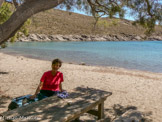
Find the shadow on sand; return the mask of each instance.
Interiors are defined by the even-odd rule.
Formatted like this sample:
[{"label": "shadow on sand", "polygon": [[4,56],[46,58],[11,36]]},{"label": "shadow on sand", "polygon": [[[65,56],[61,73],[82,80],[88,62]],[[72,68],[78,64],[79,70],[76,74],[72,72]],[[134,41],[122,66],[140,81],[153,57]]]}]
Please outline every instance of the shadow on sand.
[{"label": "shadow on sand", "polygon": [[[26,106],[20,107],[20,108],[9,111],[2,114],[3,115],[6,117],[22,116],[27,117],[33,117],[32,120],[34,117],[38,120],[51,122],[65,118],[68,116],[70,116],[74,113],[76,113],[76,109],[78,111],[84,111],[85,107],[85,106],[90,105],[95,101],[98,99],[98,100],[102,97],[109,96],[113,93],[105,91],[103,91],[98,89],[90,88],[77,87],[76,89],[71,92],[69,92],[69,97],[66,99],[61,99],[56,97],[58,96],[53,96],[42,100],[38,102],[33,103]],[[69,102],[70,100],[70,104]],[[34,121],[33,119],[32,121]]]},{"label": "shadow on sand", "polygon": [[9,74],[9,72],[4,72],[0,71],[0,75]]},{"label": "shadow on sand", "polygon": [[[5,105],[9,103],[9,100],[10,102],[12,98],[8,96],[2,95],[0,97],[0,109],[3,109],[4,108],[5,110],[7,105]],[[1,95],[1,90],[0,93]],[[0,111],[0,113],[1,113],[1,112]]]},{"label": "shadow on sand", "polygon": [[[79,108],[83,108],[85,103],[87,104],[91,104],[89,97],[92,99],[96,99],[97,96],[101,96],[104,94],[113,94],[110,92],[104,91],[92,88],[87,88],[77,87],[74,91],[69,93],[69,98],[67,98],[74,101],[70,103],[70,104],[65,101],[67,100],[61,100],[59,99],[55,96],[48,98],[45,99],[38,102],[33,103],[27,106],[22,107],[14,110],[12,110],[2,115],[7,116],[19,116],[23,115],[24,117],[28,117],[28,116],[37,118],[38,117],[42,117],[38,119],[42,120],[40,121],[45,121],[52,122],[56,120],[60,120],[60,117],[64,118],[70,115],[78,109],[78,110],[82,110]],[[114,104],[114,105],[111,109],[105,108],[105,117],[103,120],[99,120],[91,115],[87,114],[88,115],[88,119],[82,119],[82,117],[81,117],[78,119],[71,121],[74,122],[111,122],[117,118],[118,117],[124,114],[126,111],[131,110],[137,110],[137,107],[135,106],[131,106],[125,107],[118,104]],[[149,122],[152,120],[146,121],[148,120],[147,118],[143,118],[143,122]],[[5,102],[4,100],[2,103]],[[63,101],[65,102],[60,102]],[[33,121],[35,120],[30,120]],[[85,94],[86,92],[86,96]],[[60,110],[61,108],[61,112]]]}]

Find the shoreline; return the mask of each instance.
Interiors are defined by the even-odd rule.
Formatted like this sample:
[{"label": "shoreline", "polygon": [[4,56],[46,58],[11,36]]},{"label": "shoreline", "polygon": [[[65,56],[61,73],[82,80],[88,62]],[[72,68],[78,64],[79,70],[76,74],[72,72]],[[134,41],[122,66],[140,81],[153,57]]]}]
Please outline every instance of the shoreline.
[{"label": "shoreline", "polygon": [[[140,71],[128,70],[120,68],[108,67],[103,67],[91,66],[72,64],[63,63],[62,67],[60,69],[61,72],[63,72],[64,76],[63,88],[67,90],[67,91],[75,88],[79,86],[81,87],[83,86],[87,87],[96,88],[114,93],[105,101],[105,115],[109,117],[112,120],[114,120],[116,116],[115,115],[114,107],[117,106],[124,112],[129,106],[136,108],[136,110],[148,115],[147,117],[155,122],[162,121],[161,114],[162,116],[162,94],[161,96],[162,89],[162,85],[161,78],[162,80],[162,75],[157,73],[144,72]],[[0,91],[2,91],[3,95],[11,97],[15,97],[28,94],[33,94],[35,91],[41,77],[44,72],[50,69],[51,65],[51,61],[47,61],[29,58],[21,56],[13,56],[5,54],[0,52],[0,80],[1,78],[0,87]],[[0,111],[6,111],[8,105],[11,99],[6,99],[8,98],[1,97],[2,104],[0,106]]]},{"label": "shoreline", "polygon": [[[143,72],[152,73],[155,74],[153,73],[158,74],[162,74],[162,72],[156,72],[145,70],[135,69],[120,67],[115,66],[111,66],[97,65],[93,65],[89,64],[89,65],[84,62],[77,63],[75,62],[65,62],[67,61],[63,62],[63,63],[68,64],[80,65],[85,66],[90,66],[94,67],[92,66],[97,67],[105,68],[116,69],[121,69],[130,71]],[[20,56],[32,59],[40,60],[45,61],[51,61],[53,60],[48,60],[37,57],[26,55],[20,54],[20,53],[6,52],[0,52],[1,53],[13,56]]]},{"label": "shoreline", "polygon": [[35,41],[42,42],[53,42],[58,41],[62,42],[75,41],[73,42],[78,41],[152,41],[150,40],[157,41],[162,41],[162,36],[153,35],[149,37],[150,36],[142,35],[132,35],[124,34],[124,33],[119,35],[114,34],[100,35],[88,35],[84,34],[80,35],[53,35],[37,34],[29,34],[29,36],[27,36],[27,37],[23,35],[23,36],[18,39],[17,41],[24,42],[31,42]]}]

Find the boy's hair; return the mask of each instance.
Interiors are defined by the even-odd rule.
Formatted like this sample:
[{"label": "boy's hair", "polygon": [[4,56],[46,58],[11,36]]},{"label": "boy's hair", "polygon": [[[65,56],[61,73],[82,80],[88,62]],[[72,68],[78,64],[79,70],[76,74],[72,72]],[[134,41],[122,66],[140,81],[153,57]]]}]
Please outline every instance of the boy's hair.
[{"label": "boy's hair", "polygon": [[55,59],[52,61],[52,65],[58,63],[60,64],[60,68],[62,64],[62,61],[59,59]]}]

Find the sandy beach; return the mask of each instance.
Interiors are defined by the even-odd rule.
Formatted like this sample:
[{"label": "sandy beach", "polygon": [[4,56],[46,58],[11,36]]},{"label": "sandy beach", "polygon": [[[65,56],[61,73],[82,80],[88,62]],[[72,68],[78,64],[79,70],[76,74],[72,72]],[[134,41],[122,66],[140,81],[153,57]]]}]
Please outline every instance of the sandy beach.
[{"label": "sandy beach", "polygon": [[[81,86],[90,87],[100,89],[107,91],[112,92],[112,96],[108,97],[105,103],[105,115],[112,121],[120,115],[119,113],[115,113],[115,109],[120,109],[121,111],[125,111],[129,108],[132,108],[143,113],[148,120],[149,121],[158,122],[162,122],[162,79],[162,73],[154,73],[141,71],[129,70],[120,68],[110,67],[103,67],[89,66],[73,64],[63,63],[62,68],[61,66],[60,70],[64,75],[63,89],[64,87],[67,91],[75,88]],[[26,57],[20,56],[13,56],[1,53],[0,54],[0,113],[6,111],[9,103],[12,98],[28,94],[33,94],[35,91],[42,75],[44,72],[50,70],[51,66],[51,62],[42,60],[35,59],[31,59]]]}]

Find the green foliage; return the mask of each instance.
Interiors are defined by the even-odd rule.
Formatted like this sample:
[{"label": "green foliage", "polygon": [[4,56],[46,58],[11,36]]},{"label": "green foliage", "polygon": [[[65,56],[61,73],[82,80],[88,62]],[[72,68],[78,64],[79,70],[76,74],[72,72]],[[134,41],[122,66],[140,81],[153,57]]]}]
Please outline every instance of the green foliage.
[{"label": "green foliage", "polygon": [[146,29],[145,35],[150,35],[154,30],[156,23],[157,22],[162,22],[162,3],[160,1],[156,0],[130,0],[127,2],[127,6],[132,9],[131,17],[132,16],[133,18],[133,14],[136,18],[136,22],[133,24],[137,24],[138,23]]},{"label": "green foliage", "polygon": [[110,23],[108,20],[99,19],[99,21],[97,23],[98,26],[101,27],[107,28],[111,26],[116,26],[118,24],[119,20],[113,19],[112,20]]},{"label": "green foliage", "polygon": [[99,20],[97,23],[98,26],[102,26],[106,28],[110,26],[108,21],[106,20]]},{"label": "green foliage", "polygon": [[29,34],[28,28],[27,27],[31,24],[31,20],[29,18],[20,29],[16,32],[14,36],[10,38],[10,41],[11,43],[16,42],[14,41],[23,35],[28,36]]},{"label": "green foliage", "polygon": [[0,8],[0,24],[4,23],[7,19],[8,21],[9,16],[10,17],[12,13],[11,9],[10,11],[11,5],[9,3],[3,2],[2,6]]},{"label": "green foliage", "polygon": [[13,43],[17,38],[17,33],[12,37],[10,38],[10,42]]},{"label": "green foliage", "polygon": [[[11,4],[10,4],[6,2],[4,2],[0,8],[0,24],[2,24],[9,19],[9,18],[12,14],[13,12],[11,10],[11,6],[12,8]],[[15,35],[9,39],[11,43],[12,42],[16,42],[14,41],[23,35],[28,36],[29,32],[28,33],[28,28],[27,27],[31,24],[31,20],[29,19],[28,19],[21,28],[17,31]],[[1,44],[3,45],[0,45],[3,49],[4,48],[8,45],[5,44]]]},{"label": "green foliage", "polygon": [[[162,3],[159,1],[161,0],[65,0],[65,1],[62,5],[62,7],[67,8],[67,10],[73,10],[77,9],[81,11],[83,11],[90,14],[94,17],[96,22],[93,24],[97,25],[96,24],[99,18],[103,17],[101,16],[106,16],[112,18],[115,16],[113,15],[117,15],[121,18],[123,18],[125,14],[125,9],[128,8],[132,10],[131,16],[135,18],[136,19],[136,23],[138,23],[143,26],[146,30],[146,33],[150,33],[153,32],[154,29],[157,22],[160,24],[162,23]],[[99,22],[102,23],[105,25],[107,25],[103,22]],[[76,9],[73,9],[74,8]],[[135,23],[134,24],[135,26]]]},{"label": "green foliage", "polygon": [[117,20],[113,19],[112,22],[112,24],[116,26],[119,22],[119,20]]},{"label": "green foliage", "polygon": [[2,48],[6,48],[8,46],[6,45],[8,44],[4,43],[0,45],[1,48],[0,49]]},{"label": "green foliage", "polygon": [[[28,36],[29,32],[27,28],[31,23],[31,19],[28,19],[20,29],[18,32],[22,32],[25,36]],[[20,34],[17,36],[22,36]]]},{"label": "green foliage", "polygon": [[132,25],[137,26],[137,23],[136,22],[132,22]]}]

